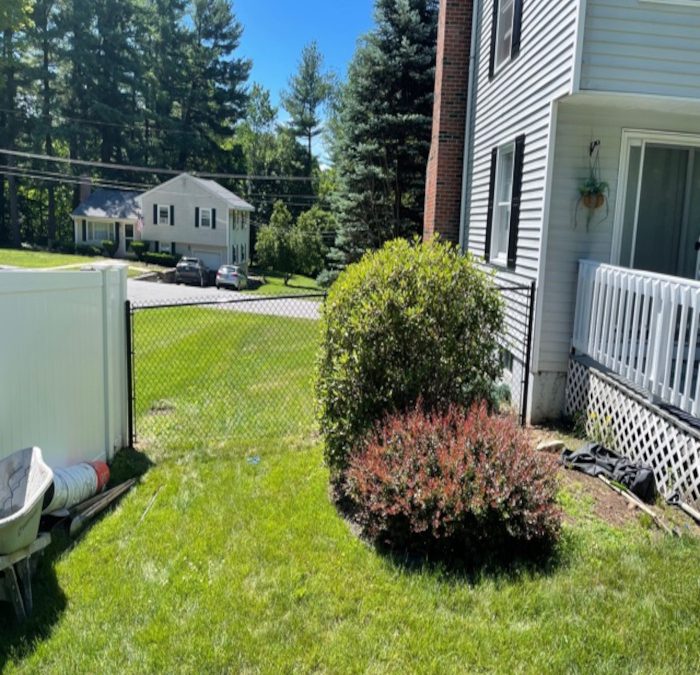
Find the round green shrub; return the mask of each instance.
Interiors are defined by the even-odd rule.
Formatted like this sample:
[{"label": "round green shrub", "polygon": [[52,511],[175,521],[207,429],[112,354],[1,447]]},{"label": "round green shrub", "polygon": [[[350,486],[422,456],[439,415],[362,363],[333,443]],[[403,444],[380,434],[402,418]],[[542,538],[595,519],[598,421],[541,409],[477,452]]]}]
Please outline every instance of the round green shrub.
[{"label": "round green shrub", "polygon": [[332,287],[322,312],[322,347],[317,370],[316,395],[327,464],[335,474],[345,469],[349,452],[374,424],[389,414],[409,410],[421,399],[426,409],[445,410],[451,403],[466,406],[477,400],[489,400],[496,380],[500,374],[497,339],[503,320],[501,299],[489,276],[477,267],[470,255],[460,255],[453,246],[434,240],[423,245],[396,239],[345,270]]}]

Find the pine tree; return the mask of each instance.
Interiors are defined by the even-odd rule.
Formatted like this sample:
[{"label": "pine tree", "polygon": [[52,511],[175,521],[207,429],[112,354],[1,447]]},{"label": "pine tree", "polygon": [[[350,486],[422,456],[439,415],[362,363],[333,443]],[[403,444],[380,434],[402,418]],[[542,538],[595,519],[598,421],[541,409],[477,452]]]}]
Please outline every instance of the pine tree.
[{"label": "pine tree", "polygon": [[312,176],[312,162],[313,158],[312,147],[313,138],[322,132],[320,113],[320,108],[328,99],[332,90],[332,80],[330,76],[323,72],[323,58],[315,41],[304,47],[296,74],[290,78],[288,91],[282,93],[282,104],[291,117],[291,129],[297,137],[302,137],[306,140],[307,150],[307,175]]},{"label": "pine tree", "polygon": [[358,259],[365,250],[381,246],[385,241],[398,237],[410,237],[420,232],[423,210],[425,173],[430,144],[437,20],[437,0],[376,0],[375,13],[376,27],[366,36],[356,52],[349,69],[348,80],[339,97],[333,128],[332,157],[336,165],[339,185],[334,205],[339,227],[332,259],[335,266],[341,267]]},{"label": "pine tree", "polygon": [[180,131],[184,132],[179,139],[178,168],[188,168],[201,169],[213,165],[223,168],[231,159],[231,154],[224,151],[222,145],[225,140],[232,138],[237,124],[244,117],[247,100],[245,86],[251,67],[250,61],[235,57],[242,33],[242,27],[235,17],[228,0],[193,0],[189,19],[193,26],[186,45],[189,68],[189,85],[181,104]]}]

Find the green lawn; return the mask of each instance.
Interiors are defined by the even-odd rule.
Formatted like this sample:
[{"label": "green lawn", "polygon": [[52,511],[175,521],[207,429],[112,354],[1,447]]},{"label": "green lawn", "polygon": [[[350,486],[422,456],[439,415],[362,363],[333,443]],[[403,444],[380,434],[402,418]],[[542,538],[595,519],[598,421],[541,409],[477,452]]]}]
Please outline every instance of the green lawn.
[{"label": "green lawn", "polygon": [[[322,288],[312,278],[302,275],[293,275],[286,286],[284,283],[284,276],[276,273],[266,273],[264,276],[264,283],[256,288],[253,283],[249,292],[264,295],[296,295],[314,293],[322,293],[326,290]],[[253,274],[257,277],[257,273],[251,272]]]},{"label": "green lawn", "polygon": [[[312,326],[298,320],[235,316],[218,310],[193,310],[185,323],[158,309],[138,314],[136,350],[150,349],[151,360],[158,358],[165,375],[140,365],[139,427],[152,442],[160,424],[166,424],[168,442],[142,448],[144,455],[123,454],[114,470],[121,476],[138,467],[147,469],[140,484],[110,513],[70,546],[60,541],[42,564],[35,586],[37,612],[27,628],[15,629],[8,608],[0,604],[0,666],[5,659],[7,672],[217,672],[393,672],[397,673],[504,672],[696,672],[700,657],[700,546],[696,540],[663,538],[640,522],[624,528],[610,526],[594,515],[592,499],[581,489],[562,489],[561,502],[568,516],[556,560],[544,569],[520,568],[463,576],[434,568],[399,565],[358,540],[330,504],[321,447],[313,431],[310,379],[314,355]],[[196,443],[192,415],[207,399],[203,386],[220,390],[223,402],[213,413],[203,412],[213,440]],[[230,346],[203,354],[201,347],[226,328]],[[251,403],[240,407],[246,419],[236,419],[237,402],[229,378],[236,369],[235,389]],[[174,405],[167,415],[153,415],[153,407],[165,398]],[[264,360],[270,375],[244,374]]]},{"label": "green lawn", "polygon": [[42,251],[36,251],[0,248],[0,266],[13,266],[25,268],[44,268],[57,267],[74,264],[76,265],[89,263],[99,260],[104,260],[104,258],[83,256]]}]

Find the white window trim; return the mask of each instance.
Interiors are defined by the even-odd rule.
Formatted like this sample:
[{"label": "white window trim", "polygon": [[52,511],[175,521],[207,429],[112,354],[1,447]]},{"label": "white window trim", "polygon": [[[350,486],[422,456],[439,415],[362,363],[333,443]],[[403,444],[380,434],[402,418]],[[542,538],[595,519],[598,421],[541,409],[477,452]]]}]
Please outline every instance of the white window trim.
[{"label": "white window trim", "polygon": [[514,31],[515,17],[515,0],[510,0],[513,6],[513,12],[510,30],[510,39],[508,52],[508,56],[499,62],[498,57],[499,37],[499,33],[501,21],[501,7],[503,0],[494,0],[498,6],[496,30],[496,35],[494,47],[494,76],[512,61],[513,29]]},{"label": "white window trim", "polygon": [[[508,258],[508,247],[502,252],[498,252],[495,248],[501,224],[500,220],[501,212],[501,207],[508,206],[510,214],[512,208],[513,184],[515,165],[515,142],[510,142],[498,147],[496,167],[496,178],[494,188],[494,194],[492,224],[490,248],[490,262],[500,266],[507,266]],[[510,151],[513,157],[510,182],[511,186],[510,197],[508,201],[501,202],[499,199],[501,184],[503,180],[502,161],[502,156]],[[510,238],[510,221],[507,224],[507,233],[506,242]]]},{"label": "white window trim", "polygon": [[[211,229],[212,221],[212,208],[200,208],[200,218],[199,216],[200,223],[200,227],[208,228]],[[208,216],[209,224],[207,225],[204,224],[204,216],[205,212]]]},{"label": "white window trim", "polygon": [[[127,242],[133,241],[135,239],[136,227],[133,223],[123,223],[124,240]],[[131,236],[127,236],[127,230],[128,226],[132,228],[132,232]]]},{"label": "white window trim", "polygon": [[[631,148],[642,146],[642,152],[640,160],[643,169],[644,157],[644,148],[648,143],[700,148],[700,135],[649,130],[623,129],[618,177],[618,182],[616,190],[612,245],[610,259],[611,264],[620,265],[622,239],[624,227],[624,220],[625,202],[628,185],[629,157]],[[640,171],[640,183],[644,172]],[[639,215],[635,213],[635,223]]]},{"label": "white window trim", "polygon": [[[157,204],[157,210],[158,216],[157,225],[163,225],[170,226],[170,205]],[[167,213],[166,222],[162,222],[161,215],[161,209],[165,209]]]}]

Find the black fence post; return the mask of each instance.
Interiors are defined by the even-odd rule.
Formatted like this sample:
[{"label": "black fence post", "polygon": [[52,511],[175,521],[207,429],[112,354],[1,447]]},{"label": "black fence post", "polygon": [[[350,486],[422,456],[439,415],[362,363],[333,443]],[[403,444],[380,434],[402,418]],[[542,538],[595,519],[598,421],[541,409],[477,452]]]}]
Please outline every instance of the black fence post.
[{"label": "black fence post", "polygon": [[128,435],[129,447],[133,448],[135,439],[134,434],[134,398],[133,373],[132,316],[132,310],[130,301],[128,299],[125,303],[126,350],[127,385],[128,425]]},{"label": "black fence post", "polygon": [[531,363],[532,337],[534,318],[536,283],[532,281],[529,289],[528,310],[528,321],[526,339],[526,347],[524,363],[524,378],[521,407],[522,407],[521,418],[522,427],[527,425],[529,388],[529,382]]}]

